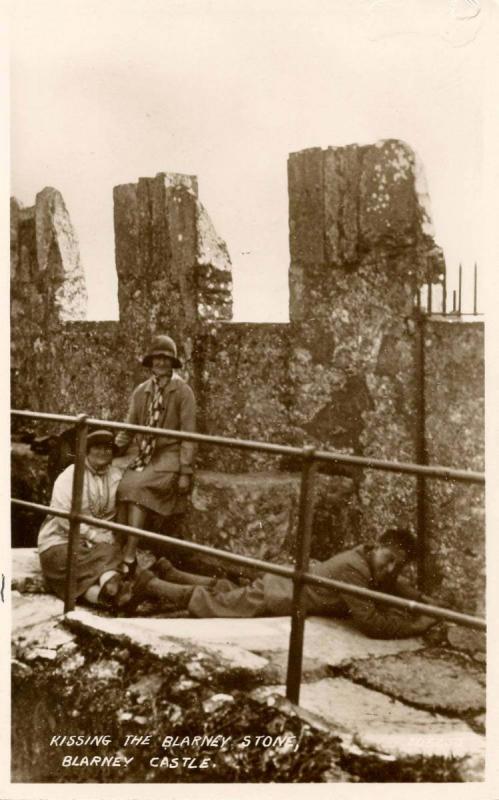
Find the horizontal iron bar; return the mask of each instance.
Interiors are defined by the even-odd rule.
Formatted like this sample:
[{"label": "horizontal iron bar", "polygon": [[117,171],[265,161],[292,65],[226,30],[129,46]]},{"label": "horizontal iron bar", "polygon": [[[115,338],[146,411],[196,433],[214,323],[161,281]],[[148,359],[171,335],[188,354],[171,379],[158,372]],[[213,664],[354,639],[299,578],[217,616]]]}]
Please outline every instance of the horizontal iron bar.
[{"label": "horizontal iron bar", "polygon": [[[422,475],[439,479],[478,484],[485,484],[485,477],[484,473],[439,466],[427,466],[411,463],[374,459],[335,452],[316,450],[313,455],[314,459],[324,462],[349,465],[355,467],[415,475]],[[221,446],[254,450],[279,455],[292,455],[306,458],[308,450],[304,448],[240,439],[143,426],[92,418],[88,418],[87,423],[91,426],[103,426],[109,429],[126,430],[138,433],[152,434],[182,440],[213,444]],[[34,418],[50,419],[54,418],[68,422],[76,422],[78,417],[45,414],[40,412],[20,411],[12,411],[12,415]]]},{"label": "horizontal iron bar", "polygon": [[66,422],[71,423],[76,423],[79,418],[78,416],[66,415],[44,412],[35,412],[27,410],[13,410],[10,411],[13,416],[45,420]]},{"label": "horizontal iron bar", "polygon": [[438,316],[449,317],[464,317],[468,316],[472,317],[479,316],[485,316],[484,312],[461,312],[459,315],[457,311],[449,311],[443,312],[434,310],[430,312],[423,312],[425,316],[440,317]]},{"label": "horizontal iron bar", "polygon": [[458,612],[359,587],[344,582],[300,572],[291,567],[275,564],[251,557],[238,555],[197,543],[189,542],[149,531],[80,514],[76,515],[43,505],[12,498],[12,504],[69,519],[76,519],[81,522],[118,532],[134,534],[143,539],[165,543],[181,549],[205,554],[228,562],[258,569],[292,579],[298,579],[310,584],[338,589],[344,593],[371,599],[377,602],[431,617],[443,619],[468,627],[485,629],[487,623],[483,619]]}]

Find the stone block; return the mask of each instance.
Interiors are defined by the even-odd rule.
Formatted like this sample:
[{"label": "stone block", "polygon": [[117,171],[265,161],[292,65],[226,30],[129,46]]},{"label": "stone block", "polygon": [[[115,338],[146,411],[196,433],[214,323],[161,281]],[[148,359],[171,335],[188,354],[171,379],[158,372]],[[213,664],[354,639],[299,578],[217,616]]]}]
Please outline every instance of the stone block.
[{"label": "stone block", "polygon": [[[300,696],[300,708],[317,716],[328,723],[335,732],[343,731],[354,735],[360,748],[372,748],[377,752],[402,758],[414,756],[441,756],[451,758],[484,757],[485,738],[471,731],[465,722],[413,708],[383,694],[361,686],[341,677],[325,679],[302,685]],[[275,686],[259,690],[259,697],[275,692],[284,693],[286,688]]]},{"label": "stone block", "polygon": [[[297,525],[300,476],[286,473],[250,473],[231,475],[221,473],[199,472],[196,477],[192,500],[192,507],[184,524],[187,538],[202,544],[261,559],[279,562],[290,562],[293,557]],[[355,536],[355,507],[352,481],[348,478],[319,476],[317,483],[317,495],[311,557],[324,559],[351,543]]]},{"label": "stone block", "polygon": [[288,162],[289,224],[291,263],[297,262],[301,264],[310,264],[323,263],[324,259],[324,180],[323,151],[319,148],[311,148],[300,152],[290,154]]},{"label": "stone block", "polygon": [[346,674],[357,682],[407,703],[412,706],[452,716],[465,716],[482,712],[485,707],[485,672],[476,663],[445,651],[436,650],[401,654],[359,662],[350,666]]},{"label": "stone block", "polygon": [[[22,500],[48,505],[50,500],[51,488],[48,475],[48,457],[34,453],[29,444],[13,443],[11,450],[11,493],[12,497]],[[36,544],[39,528],[45,516],[41,513],[13,505],[12,510],[12,543],[14,547],[32,547]]]},{"label": "stone block", "polygon": [[364,247],[378,247],[383,246],[394,247],[415,246],[420,236],[420,212],[415,180],[415,155],[411,148],[401,141],[393,140],[379,141],[372,147],[363,148],[360,184],[359,234]]},{"label": "stone block", "polygon": [[36,242],[37,248],[37,262],[39,271],[46,274],[52,291],[56,314],[61,321],[85,319],[87,307],[87,294],[85,278],[80,259],[78,240],[61,194],[57,190],[47,187],[36,195],[35,212]]},{"label": "stone block", "polygon": [[12,579],[11,583],[12,589],[22,593],[34,593],[43,594],[47,593],[41,570],[37,548],[16,548],[11,551],[12,555],[11,569]]},{"label": "stone block", "polygon": [[486,654],[486,637],[485,632],[455,625],[449,625],[447,631],[447,639],[449,644],[454,648],[468,653],[472,655]]},{"label": "stone block", "polygon": [[[289,326],[282,324],[212,323],[207,330],[196,338],[194,357],[199,366],[199,430],[210,434],[268,442],[292,444],[288,412],[292,389],[289,380],[288,368],[289,352]],[[198,464],[203,468],[236,472],[277,469],[281,457],[245,450],[200,446]]]},{"label": "stone block", "polygon": [[258,678],[267,665],[267,660],[230,644],[212,644],[204,643],[202,647],[194,647],[165,633],[164,620],[140,620],[108,618],[97,616],[85,610],[76,610],[66,615],[65,622],[71,630],[81,630],[108,635],[117,640],[139,648],[161,659],[170,660],[183,655],[193,664],[203,664],[203,680],[207,680],[209,673],[204,671],[208,669],[211,673],[229,678],[236,673],[242,678]]},{"label": "stone block", "polygon": [[27,631],[41,624],[43,629],[48,629],[50,624],[58,621],[62,615],[64,606],[63,601],[56,597],[48,594],[43,596],[36,594],[21,595],[18,591],[12,591],[12,616],[13,620],[12,631],[13,638],[26,639],[28,635]]},{"label": "stone block", "polygon": [[[455,468],[483,471],[485,442],[484,423],[484,334],[483,323],[454,322],[442,319],[426,323],[425,336],[427,373],[425,385],[426,421],[426,444],[429,463],[445,464]],[[428,570],[428,591],[442,603],[466,612],[483,615],[485,606],[485,528],[484,487],[446,481],[430,481],[427,487],[427,537],[429,545]],[[442,409],[446,411],[446,424],[442,426]]]}]

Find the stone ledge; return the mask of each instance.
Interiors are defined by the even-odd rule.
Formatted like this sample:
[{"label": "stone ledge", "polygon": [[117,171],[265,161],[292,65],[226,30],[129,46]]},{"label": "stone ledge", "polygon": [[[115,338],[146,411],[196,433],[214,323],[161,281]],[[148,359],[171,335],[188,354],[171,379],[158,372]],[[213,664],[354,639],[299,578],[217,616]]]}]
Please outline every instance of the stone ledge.
[{"label": "stone ledge", "polygon": [[[372,749],[381,755],[394,756],[398,758],[417,756],[437,756],[453,758],[485,757],[485,738],[471,731],[464,721],[449,719],[440,715],[414,709],[379,692],[360,686],[340,677],[324,679],[316,682],[302,684],[300,695],[300,708],[318,718],[334,732],[343,731],[345,735],[345,742],[351,744],[355,740],[361,748]],[[262,701],[274,694],[285,695],[285,686],[268,686],[253,691],[252,696]]]},{"label": "stone ledge", "polygon": [[485,710],[485,669],[461,654],[440,649],[441,650],[426,650],[420,653],[407,653],[359,662],[349,666],[345,674],[350,679],[364,686],[381,692],[409,704],[414,707],[453,716],[477,715]]},{"label": "stone ledge", "polygon": [[[198,670],[190,669],[191,677],[205,681],[210,673],[226,678],[236,675],[240,681],[259,681],[268,664],[266,660],[232,644],[226,643],[218,643],[213,646],[208,643],[189,643],[175,636],[170,623],[176,620],[153,620],[122,618],[113,618],[98,616],[88,611],[79,609],[66,615],[63,622],[72,630],[84,630],[97,634],[104,634],[142,649],[157,658],[166,660],[183,655],[192,656],[199,666]],[[210,663],[209,673],[202,663],[207,658]],[[151,622],[160,623],[151,626]]]}]

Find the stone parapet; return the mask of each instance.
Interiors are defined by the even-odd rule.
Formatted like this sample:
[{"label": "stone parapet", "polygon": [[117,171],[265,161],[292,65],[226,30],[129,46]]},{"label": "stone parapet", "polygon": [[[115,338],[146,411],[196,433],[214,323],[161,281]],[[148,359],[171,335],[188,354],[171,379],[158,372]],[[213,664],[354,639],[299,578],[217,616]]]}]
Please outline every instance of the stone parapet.
[{"label": "stone parapet", "polygon": [[[75,414],[84,411],[106,419],[123,419],[132,388],[147,376],[139,362],[154,333],[168,333],[176,341],[199,406],[199,430],[204,433],[340,451],[380,459],[416,462],[418,455],[418,412],[417,329],[414,311],[414,294],[425,282],[436,282],[445,270],[442,252],[433,240],[428,195],[421,166],[407,143],[389,139],[372,145],[306,150],[289,157],[290,324],[232,324],[231,266],[228,251],[199,200],[196,177],[167,172],[114,188],[114,210],[120,317],[119,323],[82,322],[86,297],[76,242],[62,198],[54,189],[43,190],[30,210],[11,202],[11,227],[13,407]],[[427,451],[431,463],[481,470],[483,466],[483,353],[479,330],[462,323],[430,324],[427,329],[426,364]],[[483,582],[483,496],[480,489],[456,488],[433,481],[428,486],[432,589],[457,606],[481,609]],[[353,480],[348,509],[355,509],[355,540],[369,540],[394,523],[416,527],[416,478],[367,470],[347,472]],[[279,498],[284,496],[278,473],[299,472],[300,462],[237,449],[199,447],[198,468],[227,475],[226,496],[257,507],[244,493],[239,475],[259,472]],[[222,518],[193,508],[191,536],[206,527],[214,541],[221,542]],[[231,510],[228,543],[260,542]],[[321,534],[325,543],[337,507],[333,503]],[[261,544],[270,547],[274,520]],[[281,533],[274,538],[285,555]]]},{"label": "stone parapet", "polygon": [[[198,543],[261,559],[277,562],[292,562],[295,551],[300,485],[300,476],[295,474],[258,472],[239,474],[228,474],[212,472],[199,472],[196,477],[191,508],[183,525],[184,535]],[[350,478],[318,476],[312,543],[312,557],[323,560],[355,543],[357,522],[355,487]]]},{"label": "stone parapet", "polygon": [[[293,443],[293,433],[290,427],[289,410],[293,401],[288,369],[290,350],[291,331],[289,324],[235,323],[210,323],[196,339],[195,359],[199,366],[198,396],[199,400],[199,425],[202,432],[225,436],[285,444]],[[199,462],[204,468],[237,472],[248,470],[266,470],[279,467],[280,458],[262,453],[217,447],[199,447]]]},{"label": "stone parapet", "polygon": [[[481,322],[453,321],[441,318],[425,322],[425,359],[426,445],[429,463],[444,464],[452,467],[483,471],[485,459],[484,408],[484,328]],[[485,599],[485,487],[438,481],[427,481],[427,535],[430,554],[428,567],[429,591],[436,591],[441,602],[471,613],[483,614]],[[445,409],[445,424],[442,424],[442,409]]]}]

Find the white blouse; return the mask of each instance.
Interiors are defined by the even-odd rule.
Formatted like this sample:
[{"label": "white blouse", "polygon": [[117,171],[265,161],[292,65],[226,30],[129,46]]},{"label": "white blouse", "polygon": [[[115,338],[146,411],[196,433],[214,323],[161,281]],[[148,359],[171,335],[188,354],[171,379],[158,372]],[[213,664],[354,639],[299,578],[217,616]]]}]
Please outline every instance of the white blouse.
[{"label": "white blouse", "polygon": [[[116,492],[123,473],[118,467],[110,465],[103,474],[96,473],[87,463],[85,469],[82,499],[82,514],[109,520],[113,519],[116,513]],[[40,529],[38,537],[38,553],[57,545],[67,544],[70,523],[69,519],[47,515]],[[71,499],[74,469],[73,463],[59,475],[54,484],[50,505],[55,508],[69,512],[71,508]],[[110,532],[97,526],[91,526],[85,523],[80,523],[80,536],[89,542],[110,541]]]}]

